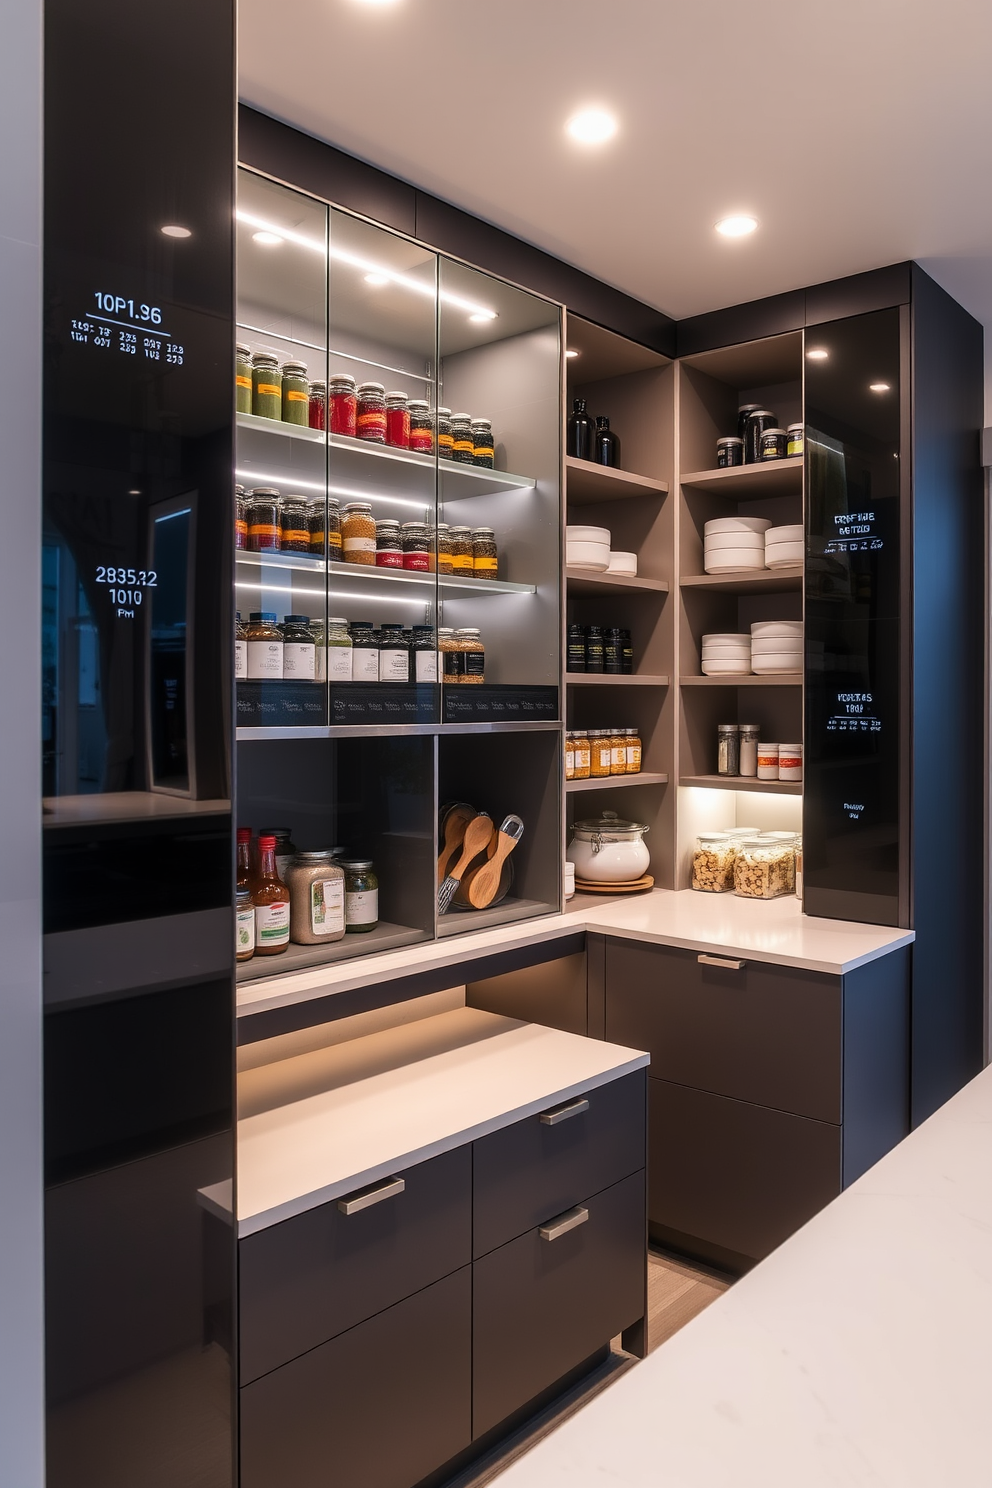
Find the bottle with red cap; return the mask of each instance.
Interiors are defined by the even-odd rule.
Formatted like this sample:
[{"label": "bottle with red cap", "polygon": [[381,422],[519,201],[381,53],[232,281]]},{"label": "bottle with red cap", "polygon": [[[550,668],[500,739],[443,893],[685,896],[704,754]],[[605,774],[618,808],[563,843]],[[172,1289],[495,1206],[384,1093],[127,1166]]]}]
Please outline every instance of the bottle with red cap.
[{"label": "bottle with red cap", "polygon": [[259,872],[252,886],[252,897],[255,910],[255,952],[260,955],[277,954],[285,951],[289,943],[290,925],[290,899],[287,887],[279,876],[275,858],[276,840],[275,835],[264,835],[259,838]]},{"label": "bottle with red cap", "polygon": [[251,828],[238,828],[236,835],[236,888],[238,892],[251,890],[254,877],[251,861]]}]

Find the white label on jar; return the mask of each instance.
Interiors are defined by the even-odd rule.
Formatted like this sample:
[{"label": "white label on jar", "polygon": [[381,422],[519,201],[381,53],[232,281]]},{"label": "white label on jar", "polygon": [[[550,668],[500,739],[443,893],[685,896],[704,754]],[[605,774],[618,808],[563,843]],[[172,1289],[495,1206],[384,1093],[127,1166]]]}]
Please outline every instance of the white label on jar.
[{"label": "white label on jar", "polygon": [[376,551],[376,540],[374,536],[345,536],[343,540],[343,550],[344,554],[355,553],[370,553],[374,555]]},{"label": "white label on jar", "polygon": [[352,653],[352,680],[359,681],[379,681],[379,654],[377,649],[369,648],[355,648]]},{"label": "white label on jar", "polygon": [[353,677],[353,651],[350,646],[336,645],[332,643],[328,647],[328,667],[329,679],[333,682],[351,681]]},{"label": "white label on jar", "polygon": [[283,656],[284,646],[282,641],[271,640],[253,641],[249,640],[247,644],[248,660],[248,668],[247,675],[249,680],[272,679],[283,679]]},{"label": "white label on jar", "polygon": [[315,664],[315,681],[319,683],[327,681],[327,650],[326,646],[318,644],[316,647]]},{"label": "white label on jar", "polygon": [[575,759],[575,755],[573,747],[569,746],[565,752],[565,771],[566,779],[570,779],[574,777]]},{"label": "white label on jar", "polygon": [[415,652],[416,662],[416,682],[421,683],[436,683],[438,678],[438,653],[434,650],[419,650]]},{"label": "white label on jar", "polygon": [[409,653],[405,650],[396,650],[383,648],[379,652],[379,680],[405,682],[409,681]]},{"label": "white label on jar", "polygon": [[346,901],[346,919],[348,925],[374,924],[378,919],[378,889],[358,892],[348,892],[345,897]]},{"label": "white label on jar", "polygon": [[286,642],[284,646],[283,677],[288,679],[313,682],[316,677],[316,649],[314,644],[309,642]]},{"label": "white label on jar", "polygon": [[344,892],[344,881],[342,876],[338,878],[314,881],[310,886],[310,906],[311,932],[317,935],[341,934],[345,927]]},{"label": "white label on jar", "polygon": [[611,748],[611,770],[618,772],[625,770],[627,759],[627,754],[626,745],[618,745]]},{"label": "white label on jar", "polygon": [[246,908],[238,909],[236,913],[236,953],[242,953],[254,949],[255,941],[255,911],[253,905]]},{"label": "white label on jar", "polygon": [[266,947],[289,944],[290,907],[289,900],[262,906],[255,906],[255,947]]},{"label": "white label on jar", "polygon": [[246,640],[235,640],[235,659],[234,674],[236,679],[241,680],[248,678],[248,648]]}]

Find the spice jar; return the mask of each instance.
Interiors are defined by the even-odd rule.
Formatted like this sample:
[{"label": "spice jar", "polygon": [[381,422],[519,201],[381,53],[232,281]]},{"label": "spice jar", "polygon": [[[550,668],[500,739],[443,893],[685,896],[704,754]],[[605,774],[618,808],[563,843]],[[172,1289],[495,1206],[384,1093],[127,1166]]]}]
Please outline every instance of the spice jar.
[{"label": "spice jar", "polygon": [[441,661],[443,683],[448,685],[461,684],[465,671],[465,654],[456,640],[454,629],[449,627],[441,627],[438,631],[438,650]]},{"label": "spice jar", "polygon": [[236,347],[236,412],[251,414],[252,410],[252,361],[250,348],[239,343]]},{"label": "spice jar", "polygon": [[302,495],[288,494],[281,498],[279,506],[280,512],[281,551],[300,553],[310,553],[310,533],[307,501]]},{"label": "spice jar", "polygon": [[626,738],[626,774],[633,774],[640,773],[642,768],[643,750],[642,741],[637,728],[629,728],[625,730]]},{"label": "spice jar", "polygon": [[255,915],[255,952],[262,955],[277,954],[285,951],[289,943],[290,925],[290,905],[288,891],[277,870],[275,858],[276,838],[271,835],[261,835],[259,839],[259,871],[252,892],[252,899]]},{"label": "spice jar", "polygon": [[247,675],[249,680],[281,680],[283,676],[283,634],[276,624],[276,614],[272,612],[251,612],[246,632],[247,650]]},{"label": "spice jar", "polygon": [[760,435],[760,456],[763,461],[785,458],[787,453],[788,435],[786,430],[776,427],[770,427],[763,430]]},{"label": "spice jar", "polygon": [[331,377],[328,386],[328,424],[330,433],[355,437],[357,430],[357,396],[355,379],[348,374],[337,374]]},{"label": "spice jar", "polygon": [[585,646],[586,672],[600,674],[604,672],[605,664],[605,658],[604,637],[602,627],[598,626],[589,626],[586,631]]},{"label": "spice jar", "polygon": [[326,384],[321,381],[314,381],[309,384],[308,417],[308,423],[310,428],[322,431],[326,429],[326,403],[327,393]]},{"label": "spice jar", "polygon": [[587,730],[581,729],[575,731],[573,735],[573,746],[575,758],[574,779],[589,779],[591,770],[591,742]]},{"label": "spice jar", "polygon": [[474,440],[472,432],[472,421],[469,414],[454,414],[451,418],[452,451],[451,456],[456,463],[474,464]]},{"label": "spice jar", "polygon": [[737,896],[766,899],[793,892],[795,885],[795,867],[794,840],[790,834],[783,834],[789,837],[789,842],[761,836],[739,841],[734,868],[734,889]]},{"label": "spice jar", "polygon": [[235,485],[235,540],[234,545],[236,550],[246,550],[248,546],[247,500],[243,486]]},{"label": "spice jar", "polygon": [[603,670],[606,675],[621,675],[623,662],[623,643],[620,628],[607,628],[604,633],[603,648],[604,663]]},{"label": "spice jar", "polygon": [[386,412],[386,430],[385,441],[388,445],[405,449],[410,448],[410,416],[406,394],[398,391],[387,393],[385,402]]},{"label": "spice jar", "polygon": [[761,436],[765,429],[777,427],[777,416],[770,410],[758,408],[751,411],[748,415],[744,435],[744,453],[745,463],[758,463],[761,458]]},{"label": "spice jar", "polygon": [[378,923],[378,879],[373,870],[372,859],[338,859],[345,874],[345,910],[346,932],[351,933],[366,933],[375,929]]},{"label": "spice jar", "polygon": [[422,522],[409,522],[402,525],[402,554],[401,565],[405,570],[419,572],[428,572],[430,568],[430,534],[427,525]]},{"label": "spice jar", "polygon": [[425,523],[425,527],[427,536],[427,572],[434,573],[436,568],[436,532],[434,528]]},{"label": "spice jar", "polygon": [[342,939],[345,934],[345,874],[331,851],[299,852],[290,861],[284,874],[290,897],[290,938],[295,944],[311,945],[329,943]]},{"label": "spice jar", "polygon": [[284,642],[283,663],[283,679],[303,682],[312,682],[316,680],[316,639],[310,627],[309,617],[301,615],[286,615],[281,628]]},{"label": "spice jar", "polygon": [[323,557],[324,553],[326,530],[326,510],[324,498],[315,498],[307,503],[307,523],[309,535],[309,551],[312,556]]},{"label": "spice jar", "polygon": [[357,410],[356,429],[357,437],[363,441],[386,444],[386,404],[384,386],[376,382],[367,382],[360,385],[357,390]]},{"label": "spice jar", "polygon": [[409,446],[412,451],[423,454],[430,455],[434,453],[434,427],[428,400],[410,399],[408,404],[409,414]]},{"label": "spice jar", "polygon": [[610,775],[619,775],[626,774],[626,730],[614,730],[610,735],[611,758],[610,769]]},{"label": "spice jar", "polygon": [[345,562],[365,566],[376,566],[376,523],[372,516],[372,508],[370,502],[350,502],[344,507],[341,524],[343,558]]},{"label": "spice jar", "polygon": [[568,626],[566,650],[566,670],[570,673],[584,673],[586,669],[586,634],[584,626],[573,623]]},{"label": "spice jar", "polygon": [[235,619],[235,642],[234,675],[236,680],[247,680],[248,672],[247,629],[241,620],[240,612],[236,612]]},{"label": "spice jar", "polygon": [[757,773],[757,759],[758,743],[760,735],[760,726],[755,724],[740,724],[739,729],[740,736],[739,759],[739,772],[742,777],[755,778]]},{"label": "spice jar", "polygon": [[478,418],[471,421],[471,428],[473,443],[473,464],[478,467],[494,469],[494,443],[491,420],[483,418]]},{"label": "spice jar", "polygon": [[239,962],[251,959],[255,949],[255,913],[251,891],[247,888],[236,890],[236,960]]},{"label": "spice jar", "polygon": [[740,772],[740,737],[739,726],[734,723],[718,725],[717,774],[727,776],[738,776]]},{"label": "spice jar", "polygon": [[496,580],[498,573],[498,551],[493,528],[488,527],[478,527],[472,531],[473,557],[473,576],[480,579]]},{"label": "spice jar", "polygon": [[340,510],[337,500],[330,497],[327,502],[326,513],[326,529],[327,557],[329,562],[339,562],[343,560],[343,554]]},{"label": "spice jar", "polygon": [[779,776],[779,745],[759,742],[757,746],[757,779],[762,780],[777,780]]},{"label": "spice jar", "polygon": [[439,523],[436,528],[436,570],[438,574],[452,574],[454,570],[454,562],[451,550],[450,525]]},{"label": "spice jar", "polygon": [[465,669],[461,680],[463,684],[483,684],[485,680],[485,652],[479,628],[466,627],[456,629],[455,639],[464,655]]},{"label": "spice jar", "polygon": [[703,892],[726,892],[734,890],[734,866],[737,855],[737,842],[725,833],[719,832],[711,834],[702,834],[696,838],[691,867],[691,888]]},{"label": "spice jar", "polygon": [[382,625],[379,654],[379,680],[383,682],[406,683],[410,680],[410,649],[401,624]]},{"label": "spice jar", "polygon": [[438,458],[452,459],[453,454],[453,435],[451,427],[451,408],[439,407],[436,411],[436,439]]},{"label": "spice jar", "polygon": [[400,525],[397,519],[385,519],[376,522],[376,549],[375,566],[380,568],[401,569],[403,565],[403,550],[400,535]]},{"label": "spice jar", "polygon": [[282,378],[277,353],[269,351],[257,351],[252,356],[252,402],[251,411],[254,415],[282,421]]},{"label": "spice jar", "polygon": [[574,737],[571,732],[566,732],[565,737],[564,762],[564,777],[566,781],[574,780],[575,770]]},{"label": "spice jar", "polygon": [[451,526],[449,536],[449,550],[452,562],[452,573],[459,577],[474,577],[474,553],[471,529],[467,526]]},{"label": "spice jar", "polygon": [[352,621],[349,626],[352,645],[352,681],[379,682],[379,646],[375,636],[372,622]]},{"label": "spice jar", "polygon": [[589,735],[591,746],[591,757],[590,774],[591,778],[607,778],[611,775],[612,755],[612,736],[610,730],[592,730]]},{"label": "spice jar", "polygon": [[277,488],[258,487],[252,490],[246,504],[246,512],[248,528],[248,550],[255,552],[279,551],[281,546],[281,530],[279,492]]},{"label": "spice jar", "polygon": [[725,437],[717,440],[716,468],[727,468],[739,466],[744,463],[744,447],[742,438],[735,436]]},{"label": "spice jar", "polygon": [[804,452],[804,426],[801,422],[788,425],[787,430],[787,448],[786,452],[788,457],[802,456]]},{"label": "spice jar", "polygon": [[413,625],[412,629],[411,652],[415,682],[420,683],[435,684],[438,680],[438,654],[433,625]]},{"label": "spice jar", "polygon": [[802,768],[803,746],[799,744],[791,744],[780,743],[779,748],[779,773],[778,778],[783,781],[798,782],[802,780],[803,772]]},{"label": "spice jar", "polygon": [[346,620],[341,617],[328,617],[324,638],[326,646],[326,670],[327,678],[333,685],[353,680],[353,639]]},{"label": "spice jar", "polygon": [[307,427],[309,419],[309,391],[308,370],[306,364],[295,360],[288,360],[282,364],[282,421],[295,425]]}]

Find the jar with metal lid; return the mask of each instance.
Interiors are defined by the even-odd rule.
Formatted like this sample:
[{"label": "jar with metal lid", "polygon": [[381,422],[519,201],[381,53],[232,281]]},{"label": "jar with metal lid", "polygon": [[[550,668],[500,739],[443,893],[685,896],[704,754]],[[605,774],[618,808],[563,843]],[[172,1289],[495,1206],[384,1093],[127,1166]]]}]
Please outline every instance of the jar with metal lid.
[{"label": "jar with metal lid", "polygon": [[310,553],[310,535],[307,499],[301,495],[287,494],[280,499],[280,527],[282,552]]},{"label": "jar with metal lid", "polygon": [[281,680],[283,676],[283,635],[276,623],[276,614],[272,612],[251,612],[246,632],[247,648],[247,675],[249,680]]},{"label": "jar with metal lid", "polygon": [[410,681],[410,648],[401,624],[386,624],[381,627],[379,646],[379,682],[406,683]]},{"label": "jar with metal lid", "polygon": [[307,503],[307,520],[309,535],[309,551],[311,556],[324,557],[326,530],[326,507],[324,498],[319,497],[311,500]]},{"label": "jar with metal lid", "polygon": [[235,485],[235,550],[244,550],[248,549],[248,537],[247,500],[244,487],[240,485]]},{"label": "jar with metal lid", "polygon": [[465,669],[461,680],[463,684],[482,685],[485,680],[485,650],[481,638],[480,629],[472,627],[456,628],[455,637],[456,641],[465,658]]},{"label": "jar with metal lid", "polygon": [[454,570],[454,562],[451,550],[451,530],[448,524],[438,523],[436,529],[436,571],[440,574],[452,574]]},{"label": "jar with metal lid", "polygon": [[282,366],[282,421],[304,427],[308,426],[309,418],[309,388],[308,369],[305,363],[295,360],[286,360]]},{"label": "jar with metal lid", "polygon": [[326,413],[327,391],[326,384],[322,381],[312,381],[309,385],[308,416],[308,427],[322,431],[326,429]]},{"label": "jar with metal lid", "polygon": [[587,729],[576,729],[573,734],[573,746],[575,758],[575,764],[574,779],[590,779],[591,765],[591,743]]},{"label": "jar with metal lid", "polygon": [[248,674],[247,627],[242,623],[240,612],[236,612],[235,619],[235,643],[234,674],[236,680],[247,680]]},{"label": "jar with metal lid", "polygon": [[739,772],[742,777],[754,778],[757,774],[757,749],[760,736],[760,726],[756,724],[740,724],[739,729],[740,740],[739,753]]},{"label": "jar with metal lid", "polygon": [[605,630],[603,642],[603,672],[608,675],[621,675],[623,666],[623,643],[620,628],[610,627]]},{"label": "jar with metal lid", "polygon": [[744,436],[744,463],[759,463],[761,459],[761,436],[765,429],[778,427],[777,416],[770,410],[758,408],[749,413]]},{"label": "jar with metal lid", "polygon": [[252,410],[252,361],[250,348],[242,344],[236,344],[236,412],[250,414]]},{"label": "jar with metal lid", "polygon": [[591,882],[614,883],[630,882],[643,876],[650,865],[650,856],[642,839],[649,829],[647,825],[622,819],[614,812],[604,811],[599,818],[575,822],[572,839],[565,856],[575,867],[576,878]]},{"label": "jar with metal lid", "polygon": [[451,427],[451,409],[444,407],[438,407],[436,411],[436,437],[437,451],[439,458],[451,459],[453,455],[453,435]]},{"label": "jar with metal lid", "polygon": [[285,615],[281,628],[284,643],[283,660],[283,679],[301,682],[312,682],[316,680],[316,639],[310,626],[309,616],[295,615]]},{"label": "jar with metal lid", "polygon": [[572,622],[568,627],[566,645],[566,672],[571,673],[584,673],[586,669],[586,635],[585,626]]},{"label": "jar with metal lid", "polygon": [[394,519],[376,520],[376,549],[375,566],[380,568],[399,569],[403,568],[403,549],[401,539],[399,521]]},{"label": "jar with metal lid", "polygon": [[428,400],[410,399],[408,403],[410,425],[409,430],[409,446],[412,451],[431,456],[434,452],[434,425]]},{"label": "jar with metal lid", "polygon": [[290,896],[290,938],[295,944],[310,945],[329,943],[343,939],[345,934],[345,872],[331,851],[298,852],[287,865],[284,877]]},{"label": "jar with metal lid", "polygon": [[475,578],[486,580],[495,580],[498,576],[498,551],[493,528],[488,527],[478,527],[472,530],[473,558],[473,574]]},{"label": "jar with metal lid", "polygon": [[626,738],[626,774],[636,774],[642,772],[643,744],[637,728],[629,728],[624,731]]},{"label": "jar with metal lid", "polygon": [[327,557],[329,562],[343,562],[343,553],[340,509],[337,500],[329,497],[326,508],[326,529]]},{"label": "jar with metal lid", "polygon": [[566,731],[564,738],[564,780],[569,781],[574,779],[575,764],[574,747],[574,737],[571,731]]},{"label": "jar with metal lid", "polygon": [[348,621],[342,617],[328,617],[325,634],[326,652],[326,672],[328,681],[334,685],[353,681],[353,663],[354,647],[353,638],[348,628]]},{"label": "jar with metal lid", "polygon": [[603,630],[601,626],[591,625],[586,630],[585,644],[586,660],[585,672],[600,674],[604,672],[605,664],[605,650]]},{"label": "jar with metal lid", "polygon": [[425,572],[430,571],[430,554],[431,542],[429,530],[425,522],[407,522],[402,525],[402,566],[406,571]]},{"label": "jar with metal lid", "polygon": [[250,960],[254,954],[255,944],[255,913],[251,890],[247,888],[236,890],[236,959],[238,962]]},{"label": "jar with metal lid", "polygon": [[391,446],[406,449],[410,448],[410,415],[406,394],[400,391],[386,393],[385,401],[386,413],[386,429],[385,442]]},{"label": "jar with metal lid", "polygon": [[742,438],[735,436],[717,439],[716,468],[729,468],[739,466],[744,463],[744,444]]},{"label": "jar with metal lid", "polygon": [[785,429],[777,427],[769,427],[762,431],[760,437],[760,453],[762,461],[766,461],[786,458],[788,446],[788,435]]},{"label": "jar with metal lid", "polygon": [[252,404],[251,411],[254,415],[281,421],[282,415],[282,376],[277,353],[269,351],[256,351],[252,356]]},{"label": "jar with metal lid", "polygon": [[438,680],[438,650],[433,626],[424,624],[412,626],[412,638],[410,647],[413,672],[413,680],[417,683],[436,684]]},{"label": "jar with metal lid", "polygon": [[803,456],[804,451],[804,424],[800,422],[787,425],[787,457]]},{"label": "jar with metal lid", "polygon": [[720,893],[732,891],[734,887],[734,866],[737,855],[737,842],[722,831],[710,834],[701,834],[696,838],[691,867],[691,888],[699,891]]},{"label": "jar with metal lid", "polygon": [[763,836],[740,840],[737,845],[734,875],[734,889],[737,896],[766,899],[792,893],[795,886],[795,855],[793,834],[786,834],[792,839],[786,842]]},{"label": "jar with metal lid", "polygon": [[326,684],[327,678],[327,655],[326,624],[322,617],[311,618],[310,628],[314,636],[315,648],[315,681],[319,684]]},{"label": "jar with metal lid", "polygon": [[591,778],[607,778],[611,775],[612,755],[612,736],[609,730],[596,729],[589,732],[591,748],[591,759],[590,774]]},{"label": "jar with metal lid", "polygon": [[467,526],[451,526],[449,534],[449,550],[452,561],[452,573],[459,577],[474,577],[474,554],[471,529]]},{"label": "jar with metal lid", "polygon": [[346,504],[342,514],[341,527],[343,558],[345,563],[374,567],[376,563],[376,523],[372,515],[372,503],[359,501]]},{"label": "jar with metal lid", "polygon": [[739,726],[735,723],[718,725],[717,774],[727,776],[740,776],[740,735]]},{"label": "jar with metal lid", "polygon": [[352,680],[363,682],[379,682],[379,645],[371,622],[359,621],[352,621],[349,627],[352,644]]},{"label": "jar with metal lid", "polygon": [[613,776],[626,774],[626,730],[613,730],[610,737],[611,757],[610,774]]},{"label": "jar with metal lid", "polygon": [[378,880],[374,871],[372,859],[337,859],[345,874],[345,909],[346,931],[350,933],[366,933],[375,929],[378,923]]},{"label": "jar with metal lid", "polygon": [[471,421],[471,428],[473,443],[473,464],[478,467],[494,469],[494,441],[491,420],[484,418],[478,418]]},{"label": "jar with metal lid", "polygon": [[279,551],[281,547],[280,493],[277,488],[258,487],[252,490],[247,501],[248,551],[258,552]]},{"label": "jar with metal lid", "polygon": [[457,463],[474,464],[474,441],[472,431],[472,421],[469,414],[453,414],[450,421],[451,426],[452,446],[451,458]]},{"label": "jar with metal lid", "polygon": [[465,654],[456,640],[454,628],[441,626],[438,631],[438,649],[442,671],[442,679],[445,684],[450,685],[461,684],[465,671]]},{"label": "jar with metal lid", "polygon": [[357,430],[357,394],[355,378],[347,374],[337,373],[330,378],[328,386],[328,426],[331,433],[355,437]]},{"label": "jar with metal lid", "polygon": [[356,429],[357,437],[363,441],[386,444],[386,403],[384,385],[376,382],[365,382],[357,387],[357,408]]}]

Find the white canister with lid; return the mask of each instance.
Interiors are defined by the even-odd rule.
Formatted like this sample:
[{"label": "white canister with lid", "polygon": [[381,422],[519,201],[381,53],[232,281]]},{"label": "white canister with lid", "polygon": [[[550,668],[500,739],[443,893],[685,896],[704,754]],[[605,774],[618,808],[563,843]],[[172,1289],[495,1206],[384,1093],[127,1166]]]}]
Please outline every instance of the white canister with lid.
[{"label": "white canister with lid", "polygon": [[770,743],[759,742],[757,746],[757,780],[777,780],[779,776],[779,745],[775,743]]},{"label": "white canister with lid", "polygon": [[631,882],[645,875],[650,864],[650,856],[642,838],[649,829],[647,825],[620,819],[616,813],[604,811],[599,818],[575,822],[573,839],[566,852],[566,859],[574,864],[576,879],[597,883],[618,883]]},{"label": "white canister with lid", "polygon": [[803,779],[803,744],[790,744],[779,744],[779,771],[778,776],[779,780],[797,782]]}]

